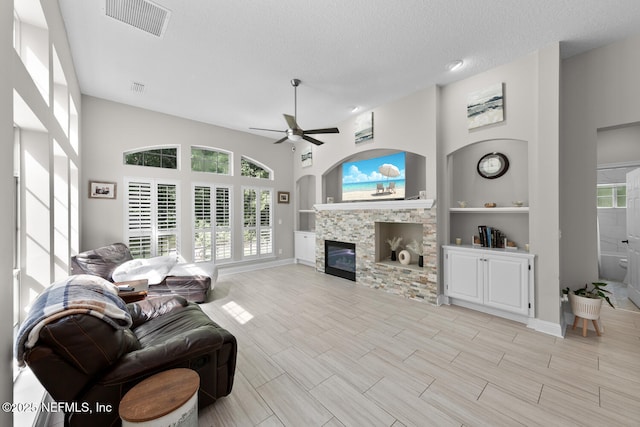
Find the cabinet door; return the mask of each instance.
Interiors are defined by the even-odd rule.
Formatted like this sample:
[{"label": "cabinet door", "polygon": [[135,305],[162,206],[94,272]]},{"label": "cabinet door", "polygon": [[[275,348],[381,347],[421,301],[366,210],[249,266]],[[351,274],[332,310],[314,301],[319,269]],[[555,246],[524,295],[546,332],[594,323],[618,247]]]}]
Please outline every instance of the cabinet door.
[{"label": "cabinet door", "polygon": [[464,252],[448,251],[447,250],[445,264],[446,269],[445,274],[447,281],[445,289],[445,294],[450,297],[481,304],[483,301],[483,292],[481,268],[480,262],[481,257],[477,255]]},{"label": "cabinet door", "polygon": [[529,308],[529,293],[528,289],[529,285],[528,275],[529,263],[527,259],[518,258],[495,255],[484,256],[485,287],[484,285],[484,305],[507,311],[520,314],[527,315]]},{"label": "cabinet door", "polygon": [[295,257],[299,260],[305,261],[308,263],[315,263],[315,235],[311,233],[306,233],[296,232],[294,241],[295,247]]}]

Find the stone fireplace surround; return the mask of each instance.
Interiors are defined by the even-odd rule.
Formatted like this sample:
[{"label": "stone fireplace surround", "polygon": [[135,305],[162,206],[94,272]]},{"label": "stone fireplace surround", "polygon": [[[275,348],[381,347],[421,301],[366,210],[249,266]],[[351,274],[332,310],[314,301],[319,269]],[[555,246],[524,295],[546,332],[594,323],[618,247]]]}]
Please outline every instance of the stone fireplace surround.
[{"label": "stone fireplace surround", "polygon": [[[315,258],[317,271],[324,272],[325,267],[324,240],[332,240],[356,243],[356,283],[409,298],[437,304],[437,269],[436,210],[432,198],[406,201],[387,201],[323,204],[316,204],[316,231]],[[424,267],[420,268],[416,265],[404,266],[398,262],[376,261],[376,248],[381,244],[376,239],[376,223],[422,224],[422,242],[425,253],[424,258]],[[403,240],[402,246],[409,242]]]}]

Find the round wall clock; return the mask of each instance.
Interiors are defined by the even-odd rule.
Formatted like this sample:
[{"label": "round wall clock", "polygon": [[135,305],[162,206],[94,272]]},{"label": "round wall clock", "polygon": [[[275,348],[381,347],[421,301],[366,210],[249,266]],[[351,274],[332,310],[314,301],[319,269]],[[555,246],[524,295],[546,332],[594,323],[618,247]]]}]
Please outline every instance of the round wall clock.
[{"label": "round wall clock", "polygon": [[478,173],[483,177],[489,179],[494,179],[503,176],[507,171],[509,167],[509,162],[507,157],[501,153],[493,152],[485,155],[478,161],[477,168]]}]

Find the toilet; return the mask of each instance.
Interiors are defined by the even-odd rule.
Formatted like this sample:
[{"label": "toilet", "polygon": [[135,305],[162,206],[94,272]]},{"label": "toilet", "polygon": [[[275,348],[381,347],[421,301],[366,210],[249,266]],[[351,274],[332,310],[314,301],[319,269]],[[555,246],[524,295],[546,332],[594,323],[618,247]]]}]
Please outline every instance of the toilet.
[{"label": "toilet", "polygon": [[629,274],[627,266],[628,262],[627,258],[621,258],[618,265],[626,271],[625,277],[623,281],[624,284],[628,284],[629,282]]}]

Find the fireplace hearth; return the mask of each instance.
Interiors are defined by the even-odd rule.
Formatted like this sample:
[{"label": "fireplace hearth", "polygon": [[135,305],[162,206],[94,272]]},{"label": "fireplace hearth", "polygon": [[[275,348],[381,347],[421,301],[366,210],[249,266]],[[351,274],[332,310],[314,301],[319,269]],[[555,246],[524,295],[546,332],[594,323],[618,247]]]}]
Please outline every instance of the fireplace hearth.
[{"label": "fireplace hearth", "polygon": [[356,280],[356,247],[353,243],[329,240],[325,240],[325,273],[340,277],[354,281]]}]

